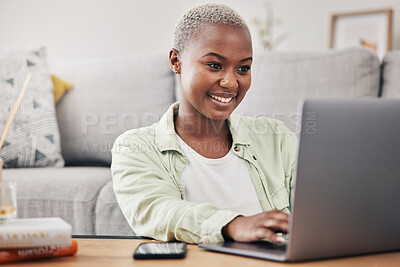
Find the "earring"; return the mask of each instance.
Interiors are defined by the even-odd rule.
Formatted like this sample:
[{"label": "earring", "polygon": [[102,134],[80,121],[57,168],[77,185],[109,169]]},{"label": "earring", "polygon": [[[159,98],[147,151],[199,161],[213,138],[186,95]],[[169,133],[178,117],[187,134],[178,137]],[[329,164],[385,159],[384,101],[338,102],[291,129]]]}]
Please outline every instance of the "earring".
[{"label": "earring", "polygon": [[174,70],[175,75],[176,74],[179,74],[179,71],[178,70]]}]

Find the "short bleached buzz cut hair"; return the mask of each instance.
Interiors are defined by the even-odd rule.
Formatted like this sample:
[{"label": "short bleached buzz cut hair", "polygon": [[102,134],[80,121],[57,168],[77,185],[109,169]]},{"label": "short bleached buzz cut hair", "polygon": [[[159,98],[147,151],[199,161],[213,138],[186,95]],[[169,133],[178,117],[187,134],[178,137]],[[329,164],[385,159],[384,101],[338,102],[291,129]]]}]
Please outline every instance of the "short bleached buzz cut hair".
[{"label": "short bleached buzz cut hair", "polygon": [[234,10],[226,5],[220,4],[203,4],[192,8],[185,12],[179,20],[175,29],[173,43],[173,48],[180,52],[184,50],[189,41],[198,33],[202,26],[209,25],[226,25],[241,28],[247,32],[251,37],[249,29],[246,23],[242,17]]}]

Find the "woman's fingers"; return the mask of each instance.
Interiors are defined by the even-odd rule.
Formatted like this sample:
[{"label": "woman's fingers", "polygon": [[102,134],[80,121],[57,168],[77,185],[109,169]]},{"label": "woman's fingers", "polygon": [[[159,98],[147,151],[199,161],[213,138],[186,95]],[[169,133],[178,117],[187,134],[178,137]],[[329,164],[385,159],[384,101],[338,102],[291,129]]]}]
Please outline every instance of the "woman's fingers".
[{"label": "woman's fingers", "polygon": [[276,219],[270,219],[263,221],[262,226],[269,229],[274,232],[284,232],[284,233],[288,232],[288,228],[289,224],[288,220]]},{"label": "woman's fingers", "polygon": [[272,231],[267,228],[259,228],[257,231],[257,240],[260,240],[265,239],[269,241],[273,241],[276,237],[275,236],[276,234]]},{"label": "woman's fingers", "polygon": [[282,211],[276,209],[266,212],[264,212],[265,215],[269,217],[272,217],[278,219],[285,220],[289,220],[289,215],[286,213]]},{"label": "woman's fingers", "polygon": [[258,231],[257,240],[266,240],[270,242],[279,243],[281,243],[285,241],[285,240],[282,236],[278,235],[271,230],[267,228],[260,228]]},{"label": "woman's fingers", "polygon": [[276,232],[287,232],[289,223],[289,215],[281,211],[277,210],[271,210],[273,211],[264,212],[253,216],[245,217],[237,217],[229,223],[223,228],[223,233],[224,237],[231,238],[236,241],[249,242],[256,241],[264,239],[274,242],[281,243],[283,240],[282,236],[276,235]]},{"label": "woman's fingers", "polygon": [[289,215],[281,211],[276,210],[272,210],[274,211],[264,213],[265,218],[264,218],[262,222],[262,226],[267,228],[275,232],[279,231],[282,232],[286,232],[288,231],[289,219]]}]

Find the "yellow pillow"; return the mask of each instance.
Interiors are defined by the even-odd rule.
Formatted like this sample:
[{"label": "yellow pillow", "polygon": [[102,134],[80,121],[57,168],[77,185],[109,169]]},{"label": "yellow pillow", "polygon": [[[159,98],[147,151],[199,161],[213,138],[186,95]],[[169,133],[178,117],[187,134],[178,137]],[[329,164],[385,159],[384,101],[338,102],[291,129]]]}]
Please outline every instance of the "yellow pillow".
[{"label": "yellow pillow", "polygon": [[72,88],[72,84],[52,74],[51,75],[52,80],[53,84],[53,88],[54,98],[55,103],[57,103],[68,90],[69,92]]}]

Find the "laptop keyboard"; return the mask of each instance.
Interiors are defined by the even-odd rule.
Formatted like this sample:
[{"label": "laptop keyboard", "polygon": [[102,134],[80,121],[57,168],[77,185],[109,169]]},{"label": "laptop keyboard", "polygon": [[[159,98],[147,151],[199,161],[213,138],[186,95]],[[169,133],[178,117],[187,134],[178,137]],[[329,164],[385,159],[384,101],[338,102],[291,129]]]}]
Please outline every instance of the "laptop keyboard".
[{"label": "laptop keyboard", "polygon": [[277,246],[282,246],[287,245],[289,241],[290,235],[286,233],[278,233],[276,234],[284,238],[284,242],[280,243],[278,243],[272,242],[266,239],[262,239],[262,242],[265,242],[273,244]]},{"label": "laptop keyboard", "polygon": [[263,252],[269,252],[278,251],[285,252],[286,250],[287,245],[285,244],[279,244],[272,243],[268,241],[260,241],[256,242],[252,242],[248,243],[244,242],[225,242],[222,247],[237,249],[247,250]]}]

